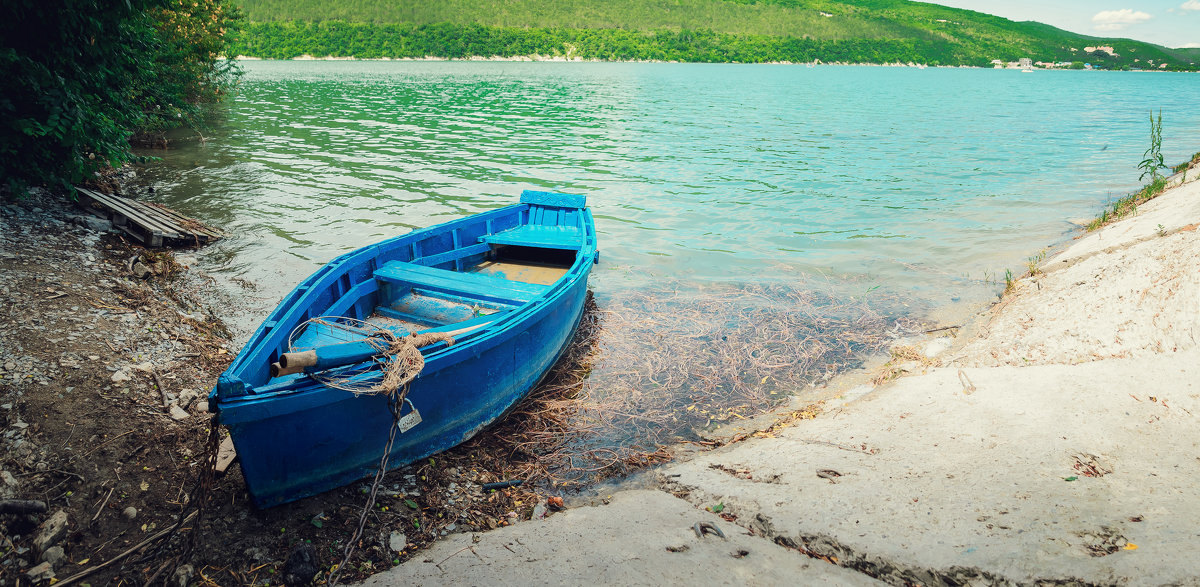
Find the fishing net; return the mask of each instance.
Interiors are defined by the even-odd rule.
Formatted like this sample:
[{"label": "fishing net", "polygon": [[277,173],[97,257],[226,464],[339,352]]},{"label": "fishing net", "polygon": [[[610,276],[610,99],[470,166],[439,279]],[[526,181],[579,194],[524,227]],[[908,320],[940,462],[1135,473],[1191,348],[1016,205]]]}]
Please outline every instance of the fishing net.
[{"label": "fishing net", "polygon": [[[310,319],[300,324],[290,333],[288,342],[289,352],[320,351],[339,345],[366,344],[377,351],[371,360],[364,363],[309,373],[309,377],[331,388],[352,392],[357,395],[368,394],[392,394],[412,381],[423,369],[425,362],[419,348],[439,342],[454,345],[454,339],[450,334],[437,332],[418,333],[399,336],[392,330],[364,320],[344,317],[323,316]],[[319,346],[307,346],[300,343],[304,339],[322,341]]]}]

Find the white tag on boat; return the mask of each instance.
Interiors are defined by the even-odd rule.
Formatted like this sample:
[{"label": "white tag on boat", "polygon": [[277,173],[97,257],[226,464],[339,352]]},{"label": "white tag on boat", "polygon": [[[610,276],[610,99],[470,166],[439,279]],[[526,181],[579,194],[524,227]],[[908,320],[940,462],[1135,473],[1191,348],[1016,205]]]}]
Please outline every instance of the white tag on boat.
[{"label": "white tag on boat", "polygon": [[401,417],[397,422],[397,428],[400,433],[404,433],[411,429],[422,422],[422,419],[420,414],[411,401],[405,398],[405,403],[407,403],[411,409],[409,413]]}]

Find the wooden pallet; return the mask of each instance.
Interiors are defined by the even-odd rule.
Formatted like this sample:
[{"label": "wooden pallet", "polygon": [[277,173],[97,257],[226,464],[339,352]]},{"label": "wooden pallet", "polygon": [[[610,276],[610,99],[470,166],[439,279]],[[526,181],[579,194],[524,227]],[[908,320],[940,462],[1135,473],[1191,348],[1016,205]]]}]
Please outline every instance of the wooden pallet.
[{"label": "wooden pallet", "polygon": [[115,227],[122,229],[148,247],[161,247],[165,243],[191,245],[207,244],[226,236],[223,232],[204,225],[163,206],[113,195],[109,195],[83,188],[76,188],[80,195],[79,203],[91,211],[97,211],[108,217]]}]

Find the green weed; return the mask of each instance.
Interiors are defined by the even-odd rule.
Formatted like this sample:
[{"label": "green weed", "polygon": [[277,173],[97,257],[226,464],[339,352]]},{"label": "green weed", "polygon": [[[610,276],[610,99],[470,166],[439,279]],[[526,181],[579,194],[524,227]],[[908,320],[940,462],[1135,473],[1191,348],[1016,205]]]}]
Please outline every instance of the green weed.
[{"label": "green weed", "polygon": [[1144,159],[1136,166],[1143,171],[1138,181],[1144,181],[1148,175],[1153,183],[1160,178],[1159,169],[1170,169],[1164,162],[1161,152],[1162,134],[1162,116],[1160,110],[1156,119],[1152,111],[1150,115],[1151,137],[1151,144],[1144,154]]}]

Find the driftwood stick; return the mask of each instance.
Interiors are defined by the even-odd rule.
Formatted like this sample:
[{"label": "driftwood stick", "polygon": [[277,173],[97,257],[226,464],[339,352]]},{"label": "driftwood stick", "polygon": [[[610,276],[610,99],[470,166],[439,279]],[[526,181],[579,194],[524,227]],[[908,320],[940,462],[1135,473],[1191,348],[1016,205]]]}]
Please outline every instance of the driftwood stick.
[{"label": "driftwood stick", "polygon": [[84,454],[85,457],[91,454],[103,446],[113,441],[132,433],[136,431],[136,429],[134,429],[121,434],[115,437],[109,439],[97,445],[91,450]]},{"label": "driftwood stick", "polygon": [[109,491],[103,501],[97,509],[92,519],[90,520],[89,525],[96,522],[98,518],[107,504],[112,495],[115,490],[115,484]]},{"label": "driftwood stick", "polygon": [[170,404],[166,390],[156,369],[151,369],[150,373],[161,395],[164,408],[169,408]]},{"label": "driftwood stick", "polygon": [[[54,584],[61,587],[66,587],[79,581],[130,556],[148,545],[175,531],[175,523],[172,526],[160,531],[141,542],[101,564],[90,567]],[[183,520],[184,524],[196,516],[196,512],[192,512]]]},{"label": "driftwood stick", "polygon": [[32,500],[0,500],[0,514],[28,514],[43,513],[47,511],[47,505],[44,501]]}]

